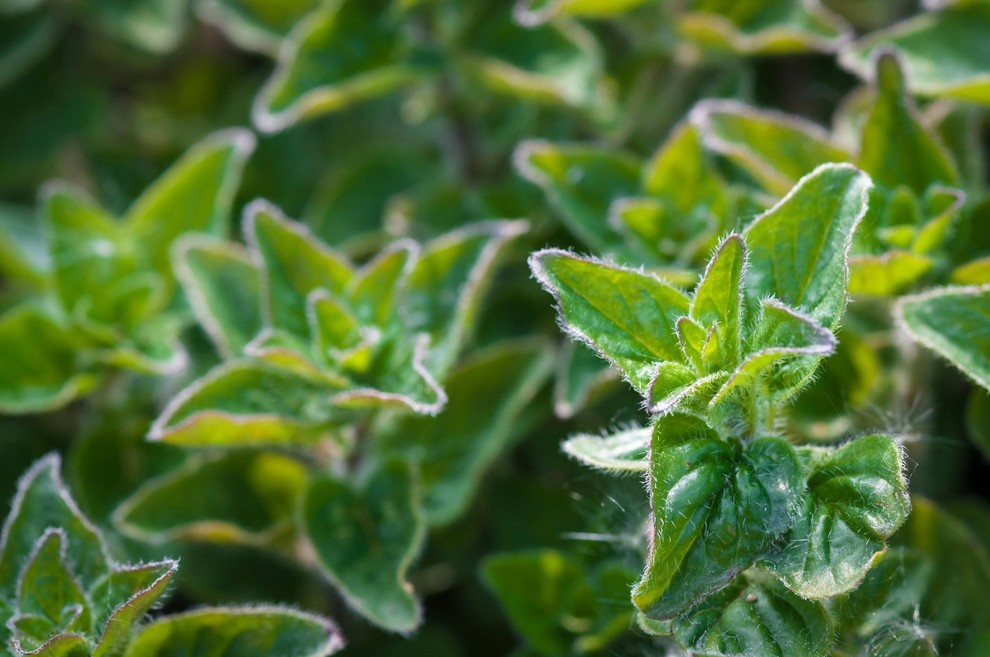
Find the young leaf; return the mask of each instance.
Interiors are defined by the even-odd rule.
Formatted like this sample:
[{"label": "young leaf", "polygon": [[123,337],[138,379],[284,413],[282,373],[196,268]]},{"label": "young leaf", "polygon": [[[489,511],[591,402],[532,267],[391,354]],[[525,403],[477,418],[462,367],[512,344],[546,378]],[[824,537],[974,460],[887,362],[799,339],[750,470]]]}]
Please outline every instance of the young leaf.
[{"label": "young leaf", "polygon": [[990,104],[990,80],[987,75],[986,63],[990,57],[990,46],[985,38],[986,31],[990,28],[990,8],[985,3],[973,2],[966,5],[935,12],[925,13],[881,31],[869,35],[841,53],[840,60],[843,66],[868,79],[872,72],[875,53],[880,49],[895,48],[903,59],[907,85],[912,93],[928,97],[944,97]]},{"label": "young leaf", "polygon": [[104,627],[92,657],[113,657],[120,654],[121,649],[136,626],[163,594],[178,569],[177,561],[164,561],[133,566],[117,566],[93,588],[91,597],[94,602],[94,616],[97,620],[97,626]]},{"label": "young leaf", "polygon": [[828,598],[846,592],[857,586],[885,548],[885,541],[903,524],[910,510],[901,449],[888,436],[874,435],[855,439],[833,452],[807,448],[807,460],[811,469],[808,479],[808,492],[803,501],[800,517],[791,530],[782,549],[764,562],[788,587],[803,598]]},{"label": "young leaf", "polygon": [[717,325],[716,331],[719,337],[719,362],[730,365],[738,362],[740,357],[740,342],[744,318],[742,312],[742,282],[746,261],[746,247],[743,238],[735,233],[723,240],[708,265],[693,295],[690,311],[690,317],[704,326]]},{"label": "young leaf", "polygon": [[768,295],[806,314],[826,328],[834,330],[844,309],[848,274],[847,259],[854,230],[866,212],[868,194],[871,184],[868,176],[850,165],[827,164],[820,167],[803,178],[784,199],[749,225],[744,234],[749,252],[745,291],[751,304],[755,305]]},{"label": "young leaf", "polygon": [[669,284],[650,274],[578,257],[560,250],[544,250],[531,255],[529,262],[534,275],[544,288],[555,297],[557,308],[566,331],[589,346],[618,367],[637,391],[646,393],[658,361],[681,361],[683,357],[677,337],[676,322],[678,317],[688,314],[690,302],[687,296]]},{"label": "young leaf", "polygon": [[719,593],[705,600],[674,622],[674,633],[679,643],[698,654],[732,657],[763,657],[769,655],[815,657],[823,657],[828,654],[833,644],[835,631],[828,613],[821,603],[800,598],[775,580],[757,571],[750,571]]},{"label": "young leaf", "polygon": [[259,655],[274,657],[327,657],[343,648],[344,642],[336,625],[323,617],[282,607],[257,606],[244,608],[230,607],[207,608],[165,617],[144,627],[127,649],[123,657],[182,657],[193,654],[205,657],[255,657]]},{"label": "young leaf", "polygon": [[320,572],[333,584],[351,607],[374,623],[389,630],[406,633],[415,629],[421,622],[421,606],[406,579],[406,571],[424,541],[425,525],[419,502],[418,482],[406,463],[391,461],[378,468],[359,486],[330,477],[316,478],[307,490],[302,507],[302,524],[307,537],[312,545]]},{"label": "young leaf", "polygon": [[946,287],[933,289],[918,295],[903,297],[898,301],[894,311],[899,325],[915,340],[942,356],[981,386],[990,390],[990,287]]},{"label": "young leaf", "polygon": [[674,415],[660,419],[655,428],[650,450],[650,491],[653,516],[650,550],[646,570],[631,594],[636,606],[651,617],[663,619],[677,617],[705,597],[727,586],[737,575],[767,553],[775,540],[792,526],[801,492],[801,469],[794,448],[780,438],[759,438],[742,447],[721,439],[701,421],[688,416]]},{"label": "young leaf", "polygon": [[635,428],[625,430],[606,436],[583,434],[574,435],[562,443],[562,450],[573,458],[591,467],[614,474],[642,473],[649,469],[648,452],[652,430],[648,428]]}]

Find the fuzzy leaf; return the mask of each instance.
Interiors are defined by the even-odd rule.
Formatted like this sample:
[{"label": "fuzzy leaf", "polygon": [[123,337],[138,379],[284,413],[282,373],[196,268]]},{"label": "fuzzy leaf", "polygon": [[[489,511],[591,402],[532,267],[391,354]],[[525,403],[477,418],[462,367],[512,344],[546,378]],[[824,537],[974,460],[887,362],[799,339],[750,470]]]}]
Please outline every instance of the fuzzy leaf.
[{"label": "fuzzy leaf", "polygon": [[766,564],[791,590],[804,598],[827,598],[846,592],[857,586],[885,548],[885,541],[903,524],[910,510],[902,451],[888,436],[874,435],[855,439],[833,452],[806,447],[806,460],[810,469],[807,495],[803,501],[801,514],[780,551],[767,559]]},{"label": "fuzzy leaf", "polygon": [[419,502],[418,482],[408,466],[400,461],[392,461],[380,467],[358,486],[330,477],[315,479],[307,490],[302,508],[303,528],[314,550],[322,574],[330,580],[352,608],[372,622],[391,631],[410,632],[421,623],[421,605],[406,580],[406,571],[424,541],[425,525]]},{"label": "fuzzy leaf", "polygon": [[20,564],[26,561],[37,543],[50,527],[58,528],[69,546],[64,555],[65,566],[78,580],[79,585],[85,590],[89,590],[109,568],[109,560],[99,534],[78,509],[61,479],[59,472],[60,463],[57,456],[52,455],[37,462],[20,480],[17,493],[11,505],[11,511],[4,524],[0,552],[0,599],[10,600],[14,593]]},{"label": "fuzzy leaf", "polygon": [[722,440],[697,419],[676,414],[657,421],[650,449],[650,488],[653,523],[650,552],[644,575],[633,589],[632,598],[637,607],[649,616],[662,619],[676,617],[704,598],[728,585],[735,576],[768,552],[775,539],[791,528],[801,488],[801,470],[794,447],[777,438],[759,438],[743,447]]},{"label": "fuzzy leaf", "polygon": [[877,184],[892,189],[903,184],[920,196],[933,184],[959,185],[959,175],[944,146],[923,126],[905,89],[903,75],[898,58],[890,52],[882,52],[876,62],[876,99],[867,117],[864,127],[858,164]]},{"label": "fuzzy leaf", "polygon": [[754,305],[769,295],[808,315],[828,329],[835,328],[844,309],[846,296],[847,260],[852,234],[867,210],[867,195],[871,185],[869,177],[850,165],[822,165],[803,178],[784,199],[749,225],[744,233],[749,251],[746,291],[750,303]]},{"label": "fuzzy leaf", "polygon": [[901,327],[907,331],[912,338],[942,356],[981,386],[990,390],[990,287],[947,287],[934,289],[915,296],[902,297],[895,308],[895,313]]},{"label": "fuzzy leaf", "polygon": [[264,364],[241,361],[233,361],[215,369],[183,390],[165,409],[152,426],[149,439],[194,446],[280,444],[312,440],[320,425],[330,421],[329,392],[325,382],[314,382]]},{"label": "fuzzy leaf", "polygon": [[690,311],[690,317],[705,327],[717,324],[716,331],[719,337],[719,362],[731,365],[739,361],[743,317],[742,312],[742,281],[746,260],[746,247],[743,238],[735,233],[722,241],[709,263],[693,295]]},{"label": "fuzzy leaf", "polygon": [[852,159],[850,154],[834,145],[830,135],[818,125],[781,113],[757,109],[734,101],[708,100],[697,105],[690,115],[693,123],[697,126],[706,147],[725,156],[751,176],[773,195],[784,195],[806,174],[821,165],[830,162],[843,162]]},{"label": "fuzzy leaf", "polygon": [[104,627],[93,657],[113,657],[120,655],[132,631],[163,594],[178,568],[178,561],[164,561],[133,566],[117,566],[93,588],[91,597],[95,604],[94,615],[97,620],[97,627]]},{"label": "fuzzy leaf", "polygon": [[587,344],[619,368],[637,391],[645,394],[658,361],[679,361],[683,359],[677,338],[676,319],[688,313],[690,302],[684,294],[669,284],[650,274],[586,259],[559,250],[545,250],[533,254],[529,261],[533,273],[546,290],[555,297],[559,314],[566,330],[575,338]]},{"label": "fuzzy leaf", "polygon": [[261,330],[261,286],[259,272],[246,251],[231,242],[213,241],[193,237],[180,240],[175,251],[174,264],[175,270],[197,319],[207,332],[222,356],[232,358],[243,353],[244,348]]},{"label": "fuzzy leaf", "polygon": [[554,352],[541,342],[520,341],[500,344],[475,354],[453,371],[447,381],[449,400],[443,411],[435,417],[407,415],[389,432],[384,444],[394,451],[419,464],[423,512],[428,523],[434,525],[450,523],[465,511],[485,470],[529,425],[524,414],[550,373]]},{"label": "fuzzy leaf", "polygon": [[876,51],[894,47],[903,59],[907,86],[912,93],[928,97],[944,97],[990,104],[990,78],[987,74],[987,62],[990,58],[990,45],[985,37],[990,25],[990,7],[986,3],[974,2],[968,5],[937,12],[925,13],[881,31],[873,33],[843,52],[840,61],[846,67],[865,78],[872,74],[872,64]]},{"label": "fuzzy leaf", "polygon": [[573,458],[588,466],[614,474],[642,473],[649,469],[648,452],[652,430],[648,428],[634,428],[625,430],[606,436],[579,434],[572,436],[563,442],[562,447],[563,451]]},{"label": "fuzzy leaf", "polygon": [[608,224],[609,208],[613,201],[636,193],[639,187],[640,173],[639,163],[626,154],[578,145],[564,145],[535,141],[521,143],[514,153],[515,168],[522,176],[542,189],[569,230],[593,251],[601,251],[615,245],[619,240]]},{"label": "fuzzy leaf", "polygon": [[740,578],[729,587],[704,601],[674,622],[675,636],[680,643],[697,654],[725,657],[764,657],[768,655],[815,657],[824,657],[831,648],[835,633],[828,613],[821,603],[802,599],[771,578],[756,571]]},{"label": "fuzzy leaf", "polygon": [[114,515],[114,523],[128,534],[145,542],[162,543],[175,540],[193,540],[224,543],[228,542],[263,543],[272,539],[272,535],[290,523],[296,504],[306,483],[306,469],[294,459],[276,454],[259,452],[237,452],[223,455],[190,460],[182,467],[147,483],[120,505]]},{"label": "fuzzy leaf", "polygon": [[389,0],[336,0],[324,3],[295,26],[280,51],[278,67],[256,98],[252,110],[253,123],[263,132],[276,132],[305,119],[341,109],[351,104],[388,93],[421,76],[424,71],[409,59],[406,45],[397,28],[397,18]]},{"label": "fuzzy leaf", "polygon": [[325,657],[340,651],[344,643],[337,627],[326,618],[288,608],[259,606],[243,608],[208,608],[162,618],[144,627],[128,648],[124,657],[183,657],[190,655],[205,657],[255,657],[262,654],[271,657]]},{"label": "fuzzy leaf", "polygon": [[88,346],[87,342],[75,332],[59,324],[43,309],[29,305],[22,305],[0,316],[0,348],[4,358],[3,375],[0,379],[0,411],[7,413],[39,412],[59,407],[86,392],[97,383],[97,375],[77,366],[82,350]]}]

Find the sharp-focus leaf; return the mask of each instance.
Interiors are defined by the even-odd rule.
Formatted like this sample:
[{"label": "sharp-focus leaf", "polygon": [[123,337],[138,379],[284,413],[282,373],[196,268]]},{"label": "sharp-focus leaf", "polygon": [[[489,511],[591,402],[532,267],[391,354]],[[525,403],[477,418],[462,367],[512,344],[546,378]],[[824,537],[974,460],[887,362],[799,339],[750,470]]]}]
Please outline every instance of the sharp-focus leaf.
[{"label": "sharp-focus leaf", "polygon": [[898,58],[892,53],[884,52],[876,60],[876,98],[864,125],[858,164],[879,185],[892,189],[899,186],[906,186],[920,196],[933,184],[959,185],[959,175],[944,147],[921,123],[905,90],[903,76]]},{"label": "sharp-focus leaf", "polygon": [[691,114],[691,120],[697,127],[706,147],[725,156],[751,176],[772,194],[781,195],[786,193],[806,174],[824,163],[850,161],[851,155],[833,144],[834,140],[819,126],[782,113],[756,109],[734,101],[712,100],[700,103]]},{"label": "sharp-focus leaf", "polygon": [[613,246],[618,240],[608,223],[609,209],[613,201],[632,195],[638,191],[640,179],[639,163],[626,154],[579,145],[562,145],[533,141],[521,143],[514,153],[514,160],[517,171],[529,181],[541,187],[569,230],[590,248],[600,251]]},{"label": "sharp-focus leaf", "polygon": [[766,561],[771,570],[793,591],[804,598],[825,598],[844,593],[857,586],[885,548],[885,541],[903,524],[910,510],[902,451],[888,436],[872,435],[851,441],[834,452],[812,448],[804,455],[810,471],[808,478],[808,493],[803,501],[801,514],[781,550]]},{"label": "sharp-focus leaf", "polygon": [[746,290],[747,296],[754,305],[767,296],[772,296],[793,308],[803,312],[829,329],[835,328],[845,306],[848,272],[847,259],[853,232],[867,209],[867,196],[871,185],[869,177],[850,165],[823,165],[803,178],[784,199],[749,225],[744,234],[749,251]]},{"label": "sharp-focus leaf", "polygon": [[292,458],[270,453],[256,452],[236,452],[226,455],[191,460],[185,466],[147,483],[118,508],[114,517],[115,524],[124,531],[146,542],[159,543],[183,539],[200,541],[262,543],[273,538],[273,534],[290,523],[297,502],[306,483],[306,468]]},{"label": "sharp-focus leaf", "polygon": [[163,594],[178,568],[177,561],[165,561],[132,566],[117,566],[94,587],[91,597],[95,604],[94,613],[98,626],[103,628],[98,644],[93,653],[93,657],[112,657],[120,655],[132,631]]},{"label": "sharp-focus leaf", "polygon": [[261,284],[259,272],[247,253],[234,243],[189,237],[178,242],[174,255],[175,270],[197,319],[207,332],[221,355],[227,358],[233,358],[243,353],[245,346],[261,331]]},{"label": "sharp-focus leaf", "polygon": [[23,305],[0,316],[0,349],[3,359],[3,375],[0,379],[0,411],[7,413],[39,412],[59,407],[91,389],[97,381],[97,375],[80,367],[81,351],[89,345],[77,333],[59,324],[43,309],[27,305]]},{"label": "sharp-focus leaf", "polygon": [[335,0],[323,4],[296,25],[281,47],[278,66],[255,100],[251,115],[255,124],[262,132],[276,132],[305,119],[341,109],[350,104],[385,94],[420,77],[424,71],[407,57],[408,49],[396,24],[396,12],[391,10],[389,0]]},{"label": "sharp-focus leaf", "polygon": [[330,420],[329,390],[324,382],[317,383],[263,364],[240,361],[233,361],[215,369],[183,390],[165,409],[152,426],[148,438],[178,444],[203,446],[277,444],[312,441],[319,435],[319,427]]},{"label": "sharp-focus leaf", "polygon": [[555,250],[543,250],[530,257],[530,268],[543,287],[555,297],[559,313],[566,330],[576,339],[582,341],[618,367],[634,387],[642,394],[648,389],[657,363],[665,360],[680,361],[682,357],[676,330],[676,318],[688,314],[690,302],[684,294],[669,284],[650,274],[578,257],[567,252]]},{"label": "sharp-focus leaf", "polygon": [[907,85],[912,93],[930,97],[945,97],[990,104],[990,80],[986,63],[990,57],[990,45],[984,36],[990,27],[990,7],[986,3],[974,2],[969,5],[938,12],[924,13],[914,18],[870,35],[843,52],[840,60],[843,65],[866,79],[872,74],[872,62],[877,51],[894,47],[903,59]]},{"label": "sharp-focus leaf", "polygon": [[744,239],[735,233],[723,240],[709,264],[693,294],[690,317],[705,327],[717,324],[716,332],[719,336],[719,363],[733,364],[739,362],[743,317],[742,313],[743,307],[742,279],[746,264],[746,249]]},{"label": "sharp-focus leaf", "polygon": [[767,553],[776,539],[789,529],[794,520],[801,491],[801,469],[794,448],[780,438],[758,438],[744,447],[721,439],[697,419],[679,414],[658,419],[650,448],[650,490],[653,515],[650,550],[645,573],[632,592],[633,603],[651,617],[663,619],[678,616],[704,598],[728,585],[734,577]]},{"label": "sharp-focus leaf", "polygon": [[549,375],[554,353],[544,343],[529,341],[501,344],[475,354],[452,372],[446,383],[450,400],[437,417],[407,415],[390,431],[386,445],[418,463],[423,512],[428,523],[434,525],[449,523],[465,511],[484,471],[528,425],[523,414]]},{"label": "sharp-focus leaf", "polygon": [[77,579],[82,589],[89,590],[109,568],[109,559],[98,532],[79,511],[59,475],[60,462],[57,456],[52,455],[37,462],[20,480],[17,493],[11,505],[11,511],[4,524],[0,552],[0,598],[10,600],[15,588],[19,565],[28,558],[37,543],[49,528],[58,528],[69,547],[65,552],[63,561],[66,567]]},{"label": "sharp-focus leaf", "polygon": [[337,653],[345,644],[336,626],[326,618],[287,608],[258,606],[243,608],[208,608],[165,617],[146,626],[129,646],[124,657],[184,657],[188,655],[207,657],[255,657],[259,655],[274,657],[324,657]]},{"label": "sharp-focus leaf", "polygon": [[562,443],[562,448],[568,455],[586,465],[614,474],[642,473],[649,469],[648,452],[652,430],[648,428],[635,428],[623,430],[606,436],[580,434],[570,437]]},{"label": "sharp-focus leaf", "polygon": [[314,549],[320,571],[331,581],[351,607],[377,625],[393,631],[409,633],[421,623],[421,606],[406,578],[406,572],[412,560],[418,553],[424,539],[425,525],[419,502],[418,484],[408,465],[396,460],[379,467],[364,483],[358,486],[330,477],[315,479],[311,484],[303,501],[302,521],[305,532]]},{"label": "sharp-focus leaf", "polygon": [[802,599],[765,574],[754,572],[740,578],[728,588],[702,602],[674,622],[675,637],[684,646],[700,655],[735,657],[764,657],[768,655],[814,657],[825,657],[831,649],[835,633],[828,613],[820,602]]},{"label": "sharp-focus leaf", "polygon": [[947,287],[934,289],[918,295],[900,298],[895,310],[900,325],[914,339],[947,359],[969,377],[985,388],[990,389],[990,287]]}]

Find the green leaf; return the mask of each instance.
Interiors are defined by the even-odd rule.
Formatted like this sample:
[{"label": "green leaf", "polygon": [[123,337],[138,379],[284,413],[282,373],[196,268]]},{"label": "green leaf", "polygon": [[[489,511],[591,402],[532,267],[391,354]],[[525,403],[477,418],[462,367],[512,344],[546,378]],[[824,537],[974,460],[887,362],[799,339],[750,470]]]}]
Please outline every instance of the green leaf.
[{"label": "green leaf", "polygon": [[585,465],[613,474],[643,473],[649,469],[649,463],[647,457],[652,432],[651,428],[633,428],[624,430],[605,436],[586,434],[578,434],[570,437],[562,443],[562,451]]},{"label": "green leaf", "polygon": [[564,145],[538,141],[526,141],[518,146],[512,158],[519,174],[542,189],[569,230],[593,251],[601,251],[613,246],[620,241],[607,222],[611,202],[637,193],[640,181],[640,168],[638,162],[626,154],[582,145]]},{"label": "green leaf", "polygon": [[902,450],[888,436],[872,435],[853,440],[834,451],[816,448],[805,448],[804,455],[809,468],[808,491],[800,517],[788,536],[786,544],[765,562],[787,587],[804,598],[827,598],[849,591],[858,585],[886,547],[885,542],[904,522],[910,511]]},{"label": "green leaf", "polygon": [[757,571],[751,571],[721,592],[705,600],[674,622],[675,637],[681,644],[697,654],[739,657],[763,657],[768,655],[816,657],[828,655],[833,643],[835,631],[828,613],[821,603],[802,599],[771,578]]},{"label": "green leaf", "polygon": [[848,287],[848,293],[853,296],[867,295],[876,296],[893,296],[911,287],[932,270],[933,263],[930,257],[905,251],[892,250],[879,256],[869,255],[853,255],[849,260],[850,273]]},{"label": "green leaf", "polygon": [[315,0],[282,0],[276,4],[263,0],[199,0],[195,5],[197,15],[205,22],[215,26],[223,32],[225,36],[240,48],[275,57],[292,27],[318,4]]},{"label": "green leaf", "polygon": [[647,0],[612,0],[608,2],[601,2],[597,0],[523,0],[515,4],[513,16],[520,24],[526,26],[540,24],[561,16],[580,17],[594,19],[615,18],[645,3]]},{"label": "green leaf", "polygon": [[22,305],[0,316],[0,348],[4,361],[4,373],[0,380],[0,411],[7,413],[22,413],[39,412],[57,408],[87,392],[97,383],[97,375],[82,367],[82,351],[89,345],[81,336],[57,322],[42,308],[29,305]]},{"label": "green leaf", "polygon": [[586,406],[614,387],[618,379],[616,370],[610,367],[594,350],[587,348],[584,344],[568,341],[563,345],[558,362],[554,388],[554,412],[560,419],[571,419]]},{"label": "green leaf", "polygon": [[[92,622],[90,606],[83,591],[66,564],[67,540],[65,534],[58,528],[48,528],[38,540],[18,579],[17,586],[17,602],[18,616],[11,621],[16,625],[15,638],[25,649],[36,649],[54,635],[88,630]],[[33,622],[24,624],[25,616]],[[31,631],[25,631],[30,625]]]},{"label": "green leaf", "polygon": [[653,516],[649,556],[645,572],[632,591],[634,605],[651,617],[663,619],[678,616],[701,600],[728,585],[740,573],[769,551],[775,540],[787,531],[793,523],[801,490],[801,469],[794,448],[779,438],[759,438],[742,447],[723,440],[697,419],[679,414],[658,419],[651,444],[649,486]]},{"label": "green leaf", "polygon": [[960,183],[959,175],[944,146],[923,126],[905,89],[903,75],[898,58],[893,53],[884,51],[876,58],[876,98],[864,124],[858,164],[877,184],[892,189],[903,184],[920,196],[933,184],[956,185]]},{"label": "green leaf", "polygon": [[175,271],[197,319],[206,331],[221,355],[226,358],[233,358],[243,353],[245,346],[261,331],[261,285],[260,274],[246,251],[232,242],[205,239],[188,235],[177,242],[173,258]]},{"label": "green leaf", "polygon": [[841,19],[821,5],[810,2],[791,2],[787,0],[701,0],[692,4],[694,8],[678,17],[677,27],[679,34],[708,48],[733,51],[745,55],[775,55],[817,51],[831,52],[835,50],[847,40],[849,28]]},{"label": "green leaf", "polygon": [[943,97],[990,104],[990,83],[986,63],[990,57],[990,46],[985,38],[986,31],[990,28],[990,8],[985,3],[975,2],[968,5],[937,12],[924,13],[887,29],[873,33],[842,52],[840,60],[843,66],[868,79],[874,70],[872,65],[876,52],[891,47],[895,48],[903,60],[907,86],[912,93],[928,97]]},{"label": "green leaf", "polygon": [[676,318],[688,314],[690,302],[686,295],[657,277],[646,273],[579,257],[564,251],[549,249],[531,255],[529,262],[534,275],[545,289],[554,296],[565,330],[575,339],[585,343],[619,368],[637,391],[644,393],[649,387],[658,361],[682,360],[676,329]]},{"label": "green leaf", "polygon": [[163,561],[132,566],[117,566],[102,580],[95,585],[91,597],[95,604],[94,615],[97,620],[96,626],[104,628],[92,657],[113,657],[120,654],[135,627],[163,594],[178,569],[178,561]]},{"label": "green leaf", "polygon": [[784,199],[749,225],[744,234],[749,251],[745,290],[750,303],[754,305],[769,295],[802,312],[829,329],[835,328],[844,309],[848,274],[847,259],[853,232],[866,211],[868,194],[871,184],[868,176],[850,165],[829,164],[820,167],[803,178]]},{"label": "green leaf", "polygon": [[500,554],[486,559],[482,566],[482,578],[498,599],[515,628],[532,647],[541,654],[557,655],[590,653],[604,649],[611,640],[628,629],[632,611],[624,609],[631,573],[607,563],[597,571],[566,553],[548,550]]},{"label": "green leaf", "polygon": [[741,344],[743,299],[742,280],[746,262],[746,246],[742,237],[732,233],[722,241],[709,263],[693,295],[690,311],[690,317],[704,326],[717,325],[719,357],[718,363],[734,364],[739,361]]},{"label": "green leaf", "polygon": [[204,657],[253,657],[266,654],[271,657],[327,657],[343,648],[344,642],[336,626],[324,617],[283,607],[256,606],[208,608],[164,617],[144,627],[128,648],[123,657],[182,657],[193,654]]},{"label": "green leaf", "polygon": [[293,458],[265,452],[237,452],[191,459],[182,467],[146,483],[118,507],[114,515],[114,524],[124,532],[144,542],[161,543],[177,540],[194,540],[207,542],[261,544],[270,542],[289,525],[307,479],[306,468]]},{"label": "green leaf", "polygon": [[406,572],[412,560],[418,553],[425,537],[425,523],[419,503],[418,482],[406,463],[391,460],[372,473],[359,486],[327,476],[313,480],[303,501],[302,512],[303,529],[312,545],[320,572],[335,585],[349,606],[375,624],[393,631],[409,633],[421,623],[421,605],[406,580]]},{"label": "green leaf", "polygon": [[501,343],[474,354],[452,372],[446,383],[450,400],[437,417],[406,415],[383,440],[384,445],[418,464],[424,517],[431,526],[449,523],[464,513],[485,471],[530,424],[524,414],[550,374],[554,353],[544,342],[529,340]]},{"label": "green leaf", "polygon": [[51,12],[45,9],[23,12],[19,15],[5,15],[0,27],[0,89],[18,78],[49,52],[56,42],[60,32],[58,22]]},{"label": "green leaf", "polygon": [[441,378],[454,362],[470,336],[477,322],[482,299],[509,244],[528,230],[529,224],[524,221],[490,221],[477,223],[447,233],[424,245],[405,282],[398,308],[394,311],[400,318],[406,335],[423,333],[430,337],[429,353],[426,362],[428,369]]},{"label": "green leaf", "polygon": [[308,338],[309,332],[306,311],[306,299],[312,291],[321,288],[332,294],[340,294],[353,276],[353,271],[345,258],[329,249],[302,224],[290,220],[268,202],[257,200],[245,209],[244,229],[245,239],[262,264],[262,314],[266,325],[278,329],[283,329],[300,338]]},{"label": "green leaf", "polygon": [[852,155],[835,145],[832,137],[819,126],[796,117],[772,111],[757,109],[731,100],[707,100],[698,104],[690,115],[690,119],[696,126],[707,148],[726,157],[748,174],[769,192],[777,196],[785,194],[806,174],[822,164],[849,161]]},{"label": "green leaf", "polygon": [[51,268],[51,263],[42,223],[33,210],[14,205],[0,203],[0,273],[10,282],[21,281],[35,286],[44,286]]},{"label": "green leaf", "polygon": [[324,382],[314,382],[264,364],[232,360],[192,383],[174,398],[155,421],[149,432],[149,439],[190,446],[244,446],[264,444],[271,445],[311,441],[315,439],[321,426],[330,420],[329,395],[332,391]]},{"label": "green leaf", "polygon": [[900,326],[915,340],[943,357],[984,388],[990,389],[990,308],[990,287],[946,287],[932,289],[918,295],[902,297],[895,307],[895,316]]},{"label": "green leaf", "polygon": [[137,48],[156,54],[169,53],[179,45],[185,27],[186,5],[185,0],[153,0],[133,1],[122,2],[88,3],[81,5],[78,9],[88,21],[94,23],[102,31]]},{"label": "green leaf", "polygon": [[79,511],[59,475],[60,459],[53,454],[38,461],[24,474],[18,484],[17,494],[11,504],[11,511],[4,524],[0,552],[0,599],[9,600],[13,597],[20,564],[28,559],[38,541],[44,536],[49,528],[58,528],[69,546],[64,555],[65,568],[76,577],[79,584],[84,590],[89,590],[109,568],[109,559],[99,533]]},{"label": "green leaf", "polygon": [[298,23],[289,35],[279,53],[278,67],[257,96],[252,108],[252,119],[262,132],[276,132],[303,120],[341,109],[351,104],[386,94],[421,77],[424,71],[409,58],[409,49],[397,28],[397,16],[389,0],[335,0],[325,3]]},{"label": "green leaf", "polygon": [[128,236],[150,259],[151,267],[167,281],[172,281],[171,247],[180,236],[189,233],[204,233],[225,238],[229,229],[230,210],[245,162],[255,146],[255,137],[245,129],[231,129],[216,133],[197,143],[145,190],[124,215]]}]

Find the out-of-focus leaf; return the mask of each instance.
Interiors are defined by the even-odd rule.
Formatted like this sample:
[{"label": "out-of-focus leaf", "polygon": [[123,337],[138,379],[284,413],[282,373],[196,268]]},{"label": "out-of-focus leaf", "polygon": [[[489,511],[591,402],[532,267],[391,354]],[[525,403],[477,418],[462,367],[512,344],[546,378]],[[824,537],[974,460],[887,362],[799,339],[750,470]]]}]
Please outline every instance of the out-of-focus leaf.
[{"label": "out-of-focus leaf", "polygon": [[990,26],[990,7],[985,3],[975,2],[970,5],[922,14],[892,27],[869,35],[841,53],[840,63],[866,79],[872,74],[872,59],[878,50],[894,47],[903,59],[907,86],[912,93],[929,97],[944,97],[990,104],[990,83],[986,63],[990,57],[990,45],[984,37]]},{"label": "out-of-focus leaf", "polygon": [[15,15],[5,15],[0,23],[0,89],[13,80],[19,77],[48,52],[54,44],[59,32],[57,20],[48,10],[40,9]]},{"label": "out-of-focus leaf", "polygon": [[195,6],[196,12],[204,21],[217,26],[238,47],[276,57],[285,39],[295,24],[319,4],[314,0],[284,0],[274,3],[263,0],[199,0]]},{"label": "out-of-focus leaf", "polygon": [[330,477],[314,479],[306,493],[302,509],[302,523],[322,574],[329,579],[353,609],[374,623],[389,630],[406,633],[415,629],[421,622],[421,606],[406,578],[406,571],[420,549],[424,539],[425,523],[419,501],[418,483],[408,464],[398,461],[391,461],[379,467],[361,484],[357,485]]},{"label": "out-of-focus leaf", "polygon": [[946,287],[933,289],[917,295],[902,297],[894,309],[899,324],[913,339],[942,356],[972,379],[985,388],[990,389],[990,287]]},{"label": "out-of-focus leaf", "polygon": [[932,270],[932,260],[926,256],[904,251],[894,250],[878,256],[868,255],[856,255],[849,258],[850,271],[848,289],[849,295],[893,296],[908,289]]},{"label": "out-of-focus leaf", "polygon": [[563,419],[572,418],[587,405],[615,385],[618,379],[617,372],[594,351],[582,344],[568,341],[562,348],[556,370],[554,393],[554,410],[556,415]]},{"label": "out-of-focus leaf", "polygon": [[206,608],[162,618],[144,627],[125,652],[123,657],[181,657],[193,654],[205,657],[253,657],[259,655],[268,655],[272,657],[325,657],[339,651],[345,644],[337,627],[326,618],[288,608],[257,606],[243,608],[231,607]]},{"label": "out-of-focus leaf", "polygon": [[38,286],[44,285],[51,265],[43,227],[32,211],[12,205],[0,204],[0,274],[12,281],[21,281]]},{"label": "out-of-focus leaf", "polygon": [[109,2],[86,3],[81,5],[80,10],[84,17],[98,25],[100,29],[110,35],[138,48],[154,53],[163,54],[170,52],[178,46],[183,34],[187,9],[187,0],[117,0]]}]

